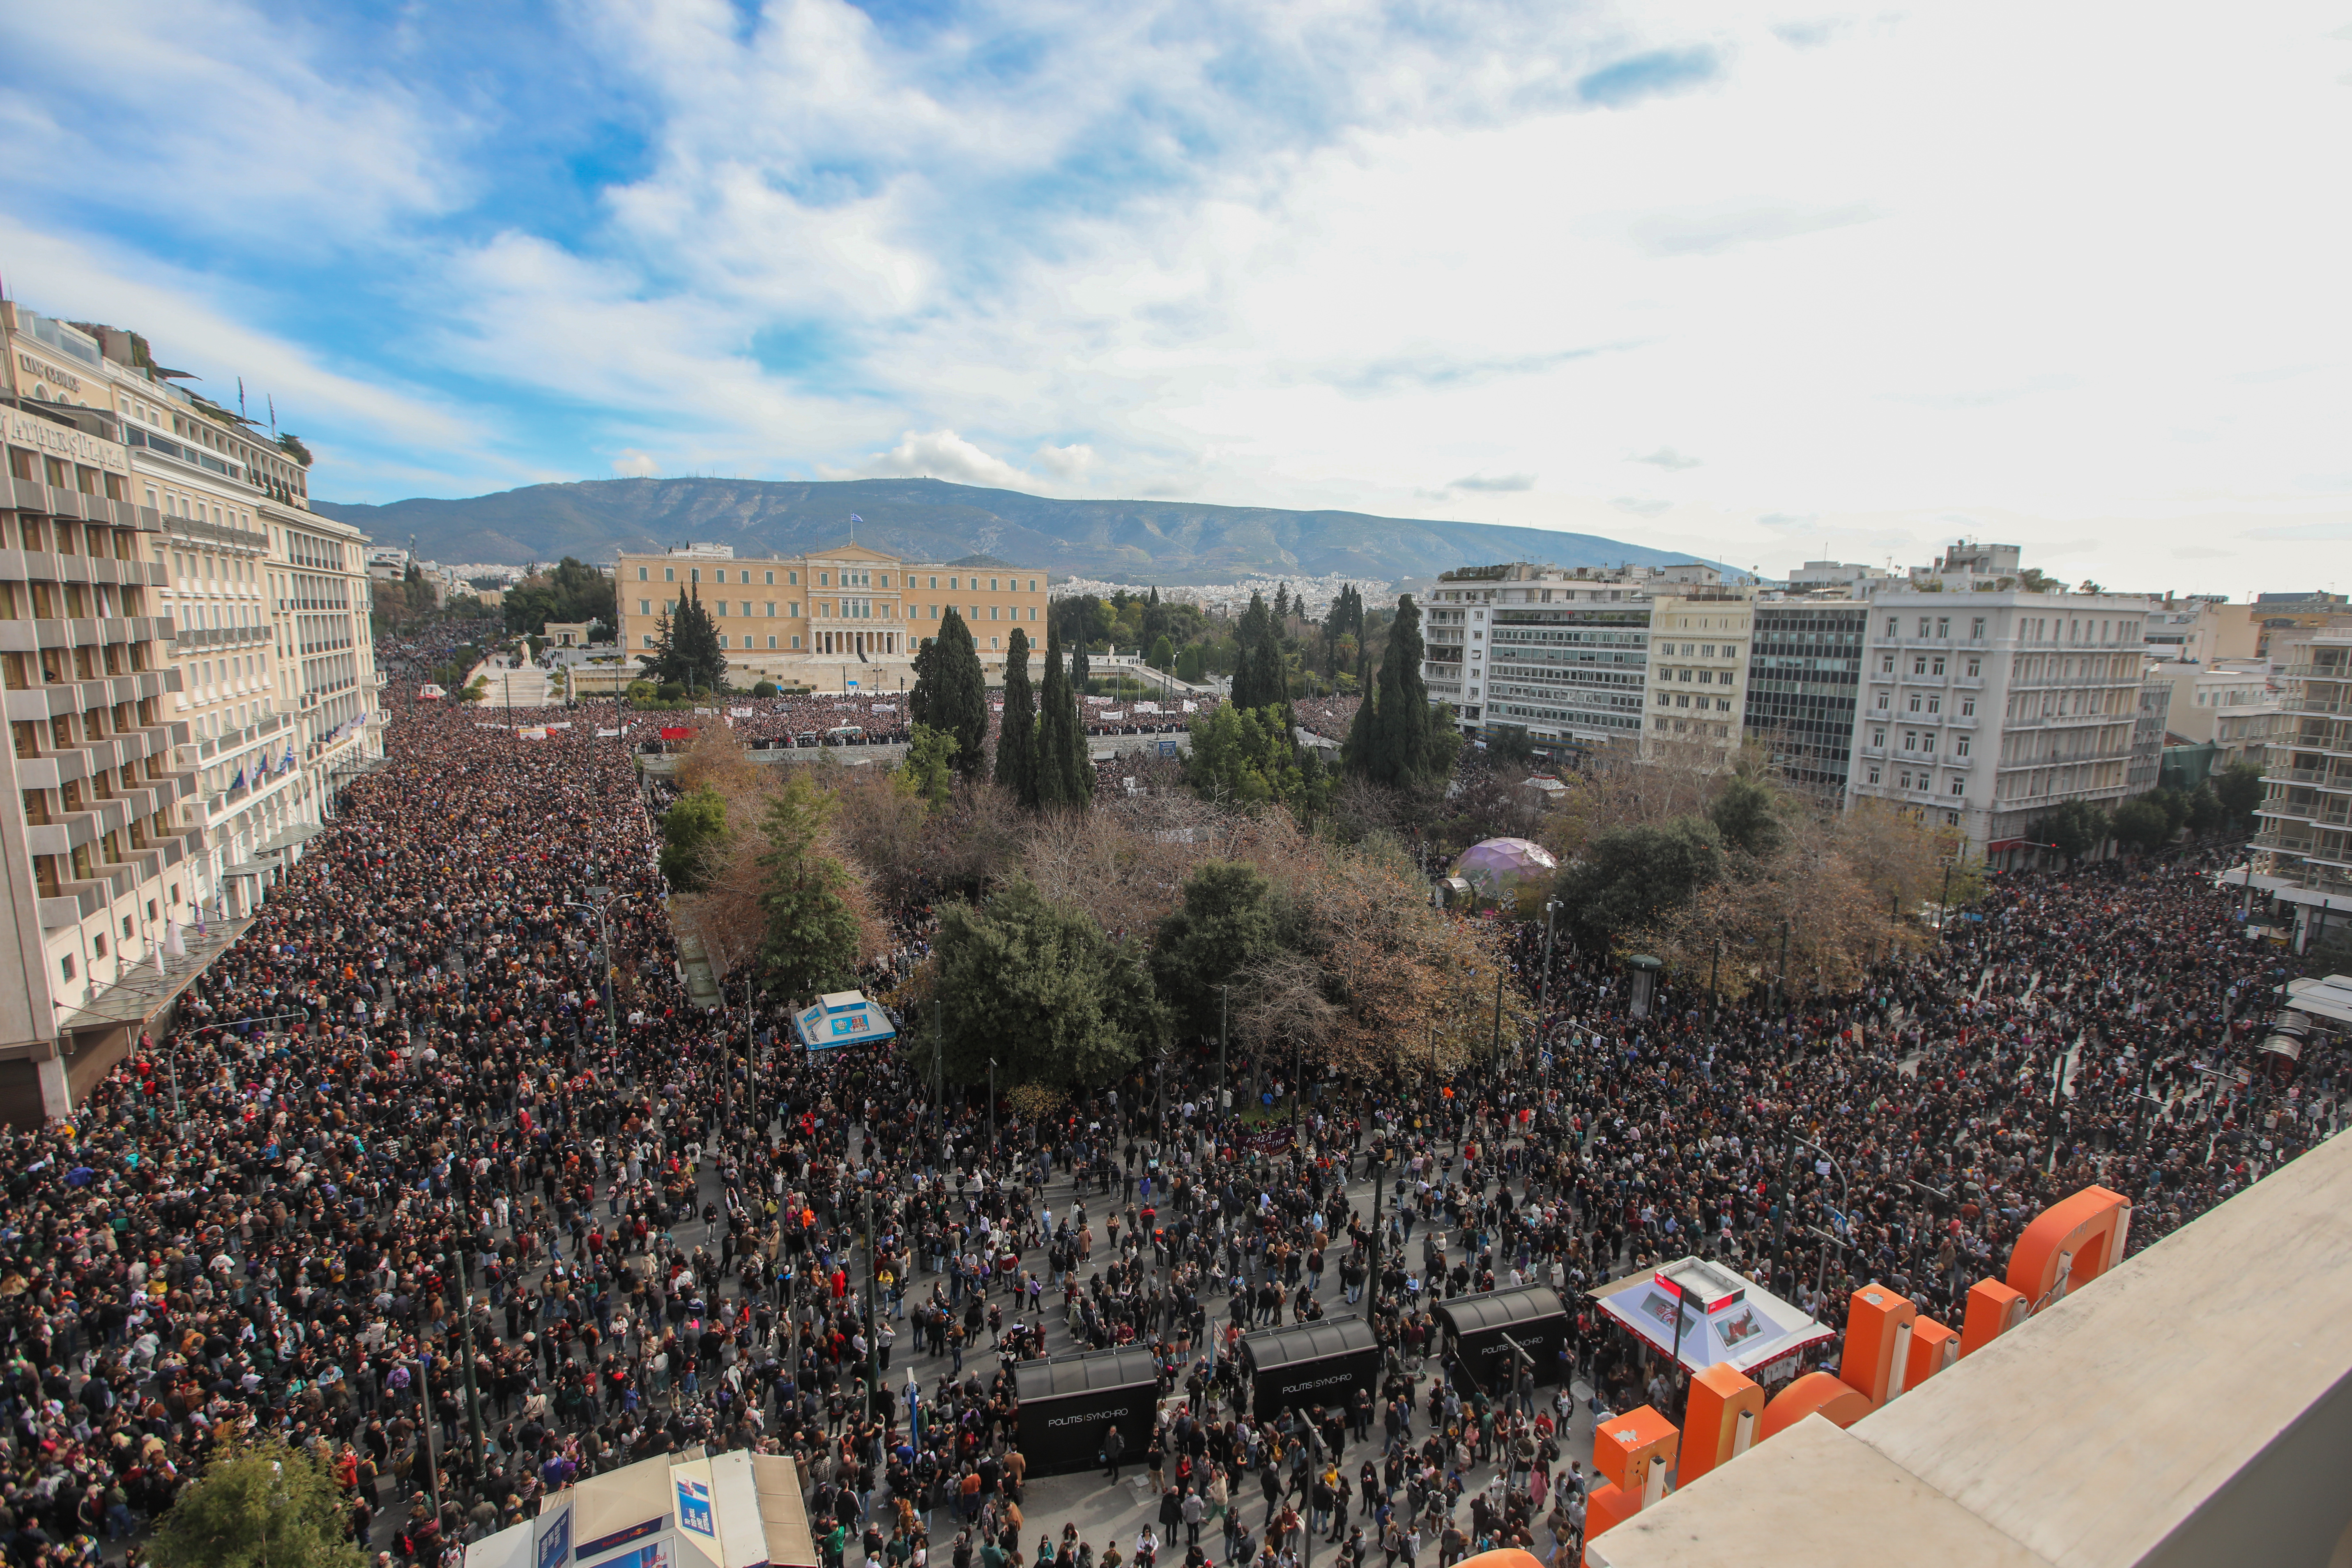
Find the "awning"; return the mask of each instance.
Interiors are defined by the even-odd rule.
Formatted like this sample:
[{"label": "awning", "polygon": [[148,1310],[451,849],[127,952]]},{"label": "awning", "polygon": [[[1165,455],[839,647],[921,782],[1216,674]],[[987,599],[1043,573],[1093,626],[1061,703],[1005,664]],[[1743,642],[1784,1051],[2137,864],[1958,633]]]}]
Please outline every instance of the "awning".
[{"label": "awning", "polygon": [[276,835],[258,847],[258,853],[268,854],[304,843],[326,831],[327,825],[320,823],[306,823],[294,826]]},{"label": "awning", "polygon": [[1691,1257],[1597,1288],[1589,1292],[1603,1311],[1661,1352],[1672,1355],[1675,1351],[1677,1314],[1681,1317],[1680,1361],[1694,1373],[1723,1363],[1744,1373],[1835,1336],[1835,1331],[1733,1270]]},{"label": "awning", "polygon": [[2352,976],[2338,974],[2321,979],[2301,978],[2289,980],[2286,984],[2290,1005],[2297,1011],[2340,1024],[2352,1024]]},{"label": "awning", "polygon": [[208,921],[205,936],[199,937],[193,927],[182,928],[183,955],[165,955],[163,973],[157,973],[153,956],[125,965],[122,978],[97,991],[87,1005],[61,1014],[58,1027],[62,1032],[143,1023],[172,1001],[230,947],[251,921]]}]

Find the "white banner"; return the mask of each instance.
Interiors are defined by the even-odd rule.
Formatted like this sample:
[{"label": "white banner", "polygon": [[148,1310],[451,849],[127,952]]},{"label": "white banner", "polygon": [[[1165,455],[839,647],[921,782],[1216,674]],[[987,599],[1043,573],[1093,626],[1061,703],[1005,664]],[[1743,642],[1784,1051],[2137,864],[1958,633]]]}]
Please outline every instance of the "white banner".
[{"label": "white banner", "polygon": [[1124,710],[1106,710],[1098,716],[1107,721],[1114,721],[1122,720],[1127,716]]},{"label": "white banner", "polygon": [[1185,712],[1192,712],[1197,710],[1198,705],[1194,700],[1186,700],[1181,702],[1181,710]]},{"label": "white banner", "polygon": [[1146,701],[1139,700],[1133,705],[1134,710],[1139,713],[1158,713],[1160,710],[1158,701]]},{"label": "white banner", "polygon": [[735,718],[752,718],[755,714],[755,709],[749,707],[730,707],[728,710],[729,716]]}]

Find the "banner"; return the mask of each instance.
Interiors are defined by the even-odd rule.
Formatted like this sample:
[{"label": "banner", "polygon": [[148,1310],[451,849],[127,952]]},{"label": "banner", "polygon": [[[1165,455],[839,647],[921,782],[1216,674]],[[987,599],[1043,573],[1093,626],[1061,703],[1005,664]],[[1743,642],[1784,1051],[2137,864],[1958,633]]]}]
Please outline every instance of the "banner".
[{"label": "banner", "polygon": [[548,728],[543,726],[517,727],[515,732],[520,740],[543,741],[550,738]]},{"label": "banner", "polygon": [[751,718],[755,716],[755,709],[749,707],[730,707],[728,710],[729,716],[734,718]]},{"label": "banner", "polygon": [[1181,710],[1185,712],[1192,712],[1197,710],[1198,705],[1194,700],[1186,700],[1181,702]]},{"label": "banner", "polygon": [[598,728],[595,731],[596,738],[618,738],[624,731],[620,729],[613,729]]},{"label": "banner", "polygon": [[1139,700],[1133,704],[1133,710],[1138,713],[1158,713],[1160,710],[1158,701],[1150,701]]},{"label": "banner", "polygon": [[694,733],[692,727],[681,726],[663,726],[659,731],[659,738],[666,741],[689,739]]}]

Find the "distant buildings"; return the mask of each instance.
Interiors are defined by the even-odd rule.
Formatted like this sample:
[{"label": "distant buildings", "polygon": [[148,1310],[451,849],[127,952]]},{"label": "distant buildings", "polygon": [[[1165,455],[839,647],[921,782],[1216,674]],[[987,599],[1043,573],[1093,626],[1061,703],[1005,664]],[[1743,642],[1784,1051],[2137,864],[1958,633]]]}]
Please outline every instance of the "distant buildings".
[{"label": "distant buildings", "polygon": [[2294,910],[2296,951],[2303,951],[2330,921],[2340,930],[2352,905],[2352,621],[2332,629],[2305,635],[2283,670],[2282,716],[2271,738],[2255,849],[2270,852],[2269,870],[2252,882]]},{"label": "distant buildings", "polygon": [[913,658],[951,607],[959,611],[974,637],[983,666],[1000,679],[1011,632],[1017,624],[1041,649],[1045,640],[1045,573],[1034,569],[947,566],[910,562],[870,547],[847,544],[795,556],[738,562],[726,545],[685,545],[657,555],[623,553],[614,562],[621,647],[632,658],[654,647],[664,617],[683,596],[697,596],[711,615],[735,685],[767,679],[827,689],[891,690],[912,682]]}]

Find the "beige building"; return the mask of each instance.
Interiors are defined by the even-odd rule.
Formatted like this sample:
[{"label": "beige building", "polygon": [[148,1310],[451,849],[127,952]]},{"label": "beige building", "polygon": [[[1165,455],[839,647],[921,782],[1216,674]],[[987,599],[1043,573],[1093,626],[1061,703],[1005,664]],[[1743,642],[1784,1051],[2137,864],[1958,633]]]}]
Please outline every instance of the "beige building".
[{"label": "beige building", "polygon": [[380,756],[362,535],[308,512],[309,456],[158,375],[131,332],[69,324],[0,301],[14,510],[0,510],[17,574],[0,617],[26,625],[8,647],[15,821],[0,823],[0,874],[17,883],[16,949],[0,954],[0,992],[25,997],[21,1014],[0,1003],[0,1118],[59,1114],[200,968],[320,823],[333,789]]},{"label": "beige building", "polygon": [[1042,569],[916,563],[865,545],[846,544],[794,557],[737,560],[729,546],[697,544],[656,555],[622,554],[614,564],[621,646],[633,658],[652,649],[664,615],[683,596],[697,595],[711,616],[729,662],[730,683],[740,687],[763,679],[824,689],[895,690],[902,680],[911,684],[913,657],[951,606],[963,616],[992,679],[1001,679],[1007,642],[1016,624],[1039,646],[1044,642],[1047,577]]},{"label": "beige building", "polygon": [[2216,773],[2243,760],[2261,765],[2271,730],[2282,710],[2279,696],[2272,690],[2269,661],[2246,658],[2193,662],[2183,660],[2159,661],[2151,665],[2150,677],[2168,682],[2170,692],[2165,722],[2168,732],[2193,745],[2214,743],[2218,749],[2211,766]]},{"label": "beige building", "polygon": [[1653,743],[1701,743],[1729,753],[1740,746],[1755,611],[1753,588],[1717,586],[1655,595],[1651,604],[1649,681],[1650,703],[1645,739]]}]

